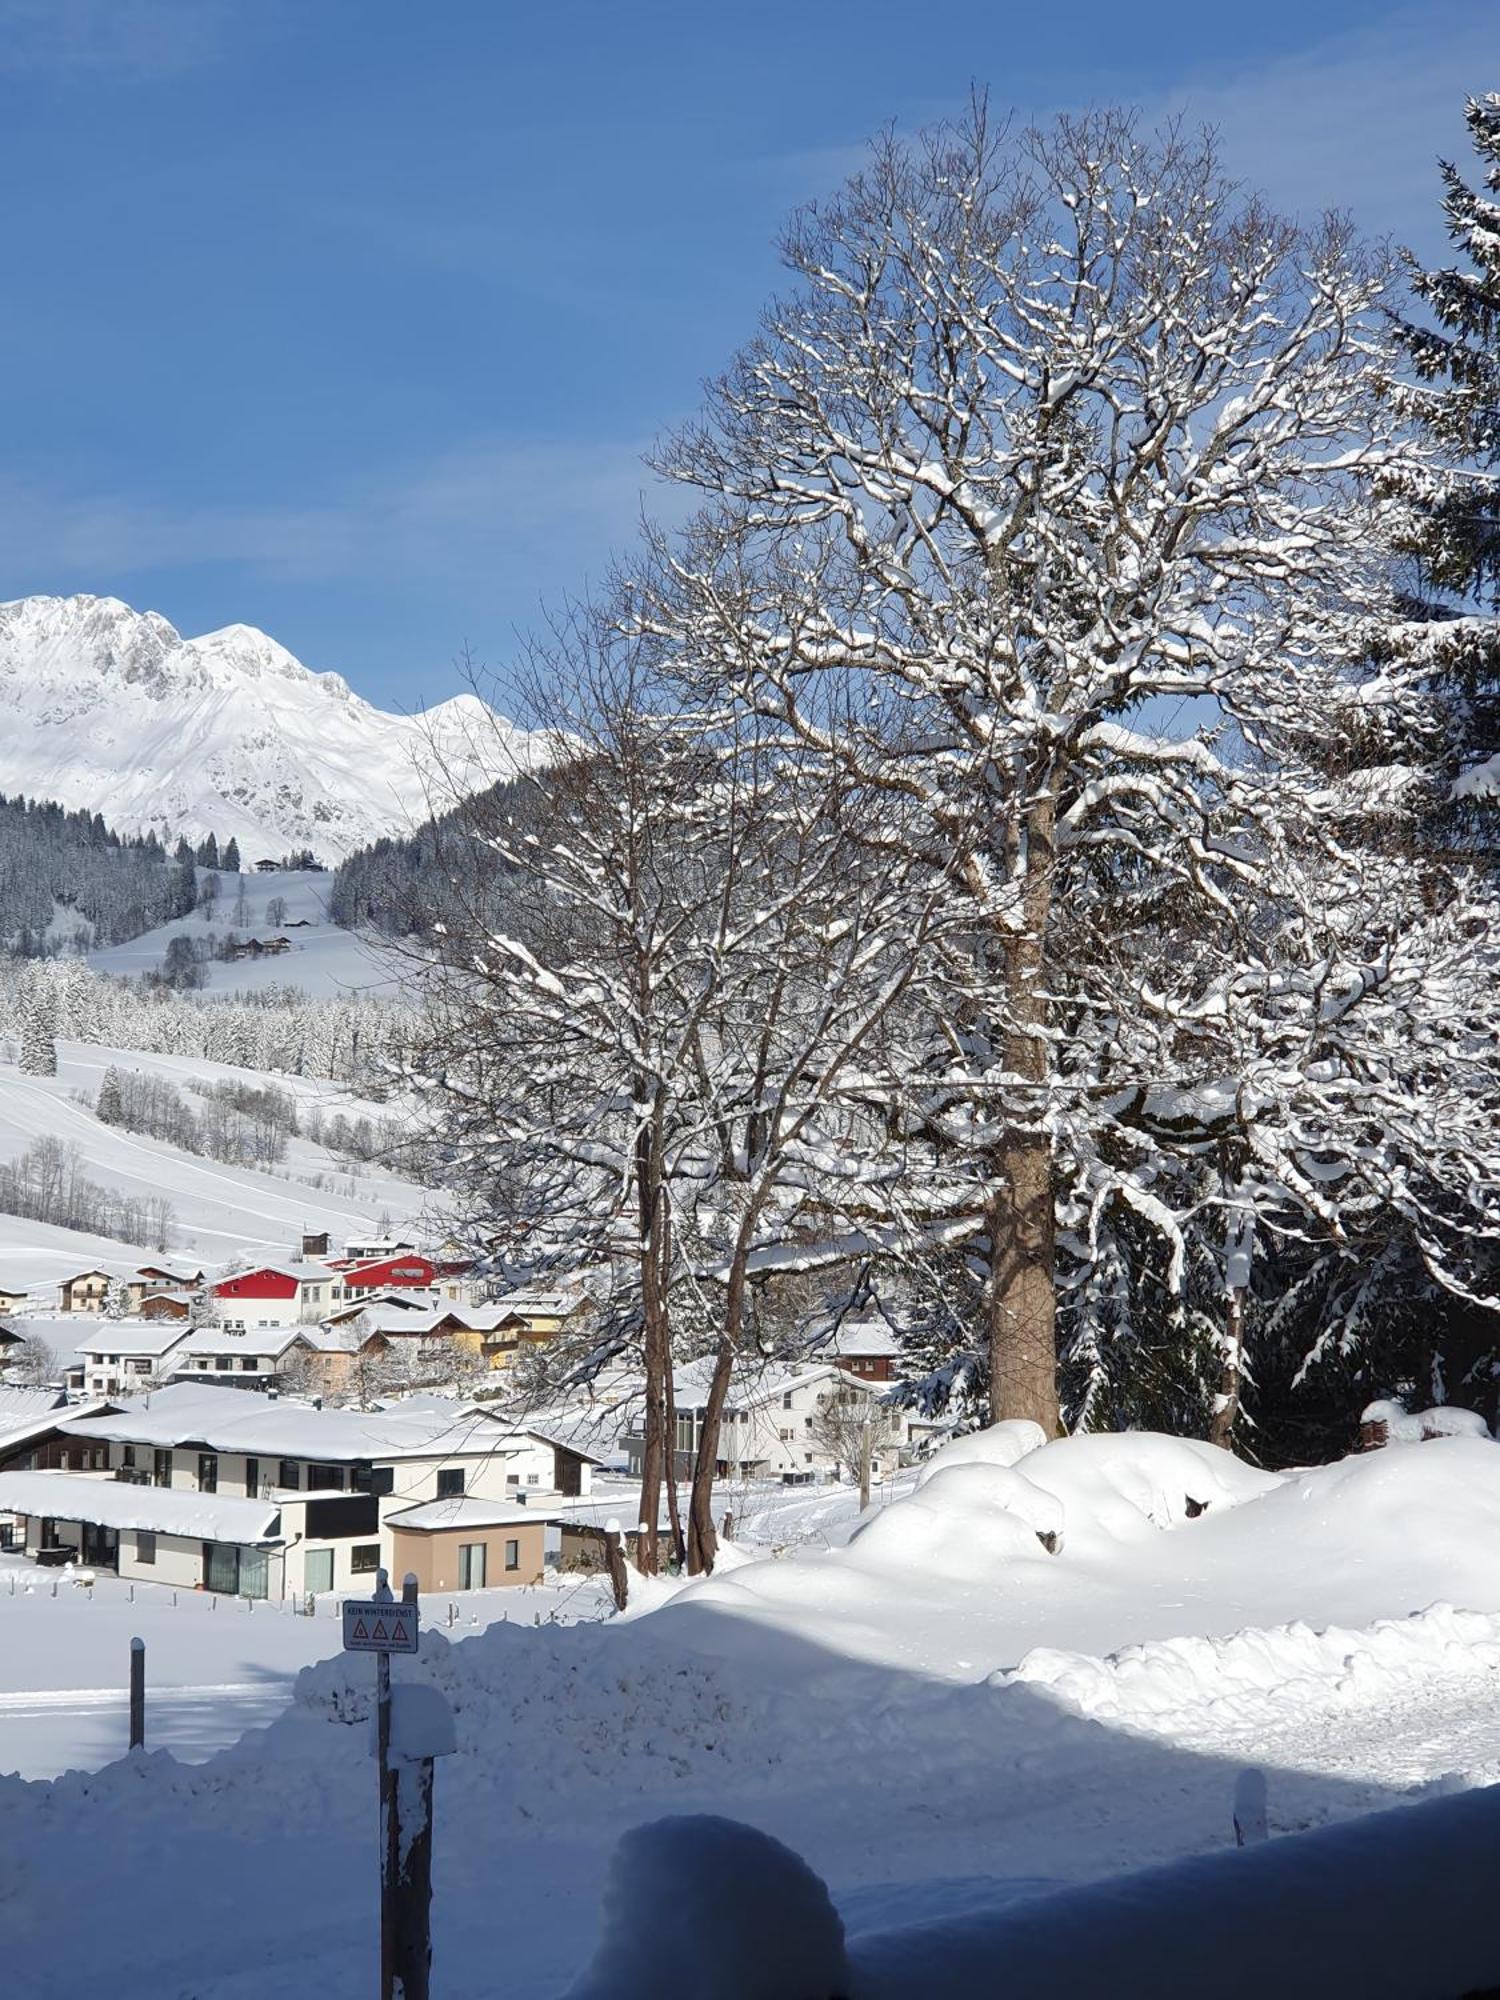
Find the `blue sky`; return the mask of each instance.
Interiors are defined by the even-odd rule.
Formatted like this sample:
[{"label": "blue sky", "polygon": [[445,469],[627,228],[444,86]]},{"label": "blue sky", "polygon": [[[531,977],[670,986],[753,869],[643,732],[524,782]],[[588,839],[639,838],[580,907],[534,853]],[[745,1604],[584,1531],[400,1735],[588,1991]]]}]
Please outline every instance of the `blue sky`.
[{"label": "blue sky", "polygon": [[945,5],[687,0],[553,0],[0,0],[0,179],[8,193],[0,309],[0,596],[91,589],[160,610],[187,633],[238,620],[264,626],[314,668],[335,668],[382,705],[410,709],[454,691],[461,646],[501,672],[542,602],[595,577],[651,498],[641,455],[741,341],[778,276],[774,239],[789,208],[837,183],[870,133],[889,120],[908,130],[959,107],[974,79],[1022,115],[1110,100],[1189,111],[1219,125],[1231,165],[1291,210],[1349,205],[1369,231],[1436,247],[1435,155],[1463,156],[1462,95],[1500,87],[1496,0],[1386,7],[1377,0],[1259,0],[1255,8],[1212,10],[1197,0],[945,0]]}]

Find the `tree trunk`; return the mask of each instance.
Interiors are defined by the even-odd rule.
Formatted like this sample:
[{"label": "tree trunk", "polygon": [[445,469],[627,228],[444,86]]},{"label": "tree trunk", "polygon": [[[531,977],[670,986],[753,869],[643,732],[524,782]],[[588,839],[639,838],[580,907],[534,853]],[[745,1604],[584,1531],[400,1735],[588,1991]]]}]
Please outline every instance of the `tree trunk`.
[{"label": "tree trunk", "polygon": [[1210,1442],[1232,1450],[1234,1431],[1240,1408],[1242,1376],[1244,1290],[1234,1286],[1227,1294],[1225,1331],[1220,1381],[1210,1427]]},{"label": "tree trunk", "polygon": [[870,1415],[866,1413],[862,1426],[859,1461],[860,1514],[868,1510],[871,1497],[872,1447],[872,1427]]},{"label": "tree trunk", "polygon": [[689,1575],[712,1572],[718,1541],[712,1514],[713,1485],[717,1464],[717,1447],[736,1351],[727,1320],[721,1336],[699,1436],[692,1477],[688,1529],[687,1564]]},{"label": "tree trunk", "polygon": [[640,1224],[639,1242],[645,1383],[639,1535],[636,1554],[637,1566],[645,1575],[659,1572],[659,1522],[667,1440],[666,1428],[667,1374],[672,1361],[662,1254],[664,1238],[662,1209],[665,1197],[657,1167],[659,1155],[652,1128],[644,1123],[636,1144],[637,1201]]},{"label": "tree trunk", "polygon": [[1012,839],[1013,865],[1023,881],[1023,935],[1007,945],[1005,1071],[1022,1082],[994,1159],[995,1181],[988,1218],[991,1264],[989,1323],[991,1421],[1025,1417],[1039,1423],[1050,1437],[1060,1434],[1055,1318],[1055,1198],[1051,1141],[1044,1124],[1051,1057],[1045,1034],[1048,1010],[1044,989],[1045,945],[1050,916],[1054,810],[1050,799],[1032,807]]}]

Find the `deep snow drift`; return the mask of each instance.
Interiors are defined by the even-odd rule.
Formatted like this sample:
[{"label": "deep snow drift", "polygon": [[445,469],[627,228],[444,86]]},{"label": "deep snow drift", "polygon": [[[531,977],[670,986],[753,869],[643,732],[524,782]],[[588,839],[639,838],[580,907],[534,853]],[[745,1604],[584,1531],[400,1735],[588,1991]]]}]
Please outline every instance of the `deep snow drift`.
[{"label": "deep snow drift", "polygon": [[[1401,1799],[1500,1777],[1500,1725],[1490,1693],[1500,1631],[1500,1450],[1477,1438],[1408,1445],[1283,1479],[1257,1473],[1208,1448],[1165,1438],[1075,1438],[995,1463],[995,1445],[968,1444],[834,1553],[803,1551],[679,1588],[659,1611],[571,1629],[500,1626],[454,1645],[428,1631],[418,1660],[396,1666],[443,1689],[456,1713],[458,1750],[438,1771],[434,1988],[453,2000],[561,1993],[590,1961],[610,1858],[621,1834],[666,1814],[711,1813],[751,1823],[788,1844],[828,1885],[857,1957],[863,1935],[933,1918],[994,1910],[1058,1886],[1231,1845],[1236,1781],[1247,1762],[1268,1769],[1271,1838]],[[292,1712],[206,1765],[188,1770],[159,1755],[47,1785],[0,1784],[9,1974],[22,1990],[83,1991],[107,1977],[126,1998],[182,1989],[213,2000],[362,1996],[372,1980],[373,1784],[366,1743],[371,1663],[350,1655],[306,1671]],[[89,1926],[72,1924],[80,1854],[113,1856],[91,1883]],[[163,1879],[174,1884],[169,1917],[141,1926]],[[256,1894],[242,1892],[252,1851]]]}]

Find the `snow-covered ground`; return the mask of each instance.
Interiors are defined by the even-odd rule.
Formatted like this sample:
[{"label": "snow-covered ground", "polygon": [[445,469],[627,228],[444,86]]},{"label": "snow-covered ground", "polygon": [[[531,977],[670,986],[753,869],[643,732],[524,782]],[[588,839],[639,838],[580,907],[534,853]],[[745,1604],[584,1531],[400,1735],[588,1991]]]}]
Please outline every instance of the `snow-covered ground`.
[{"label": "snow-covered ground", "polygon": [[[564,1629],[510,1622],[457,1641],[430,1632],[419,1661],[396,1666],[444,1688],[457,1711],[458,1751],[438,1772],[434,1989],[454,2000],[561,1993],[588,1962],[609,1856],[624,1830],[667,1813],[726,1813],[784,1839],[823,1876],[852,1935],[999,1904],[1049,1887],[1230,1845],[1234,1784],[1250,1757],[1268,1769],[1272,1836],[1421,1794],[1500,1779],[1500,1726],[1493,1697],[1500,1652],[1500,1450],[1475,1438],[1406,1446],[1279,1481],[1173,1439],[1070,1440],[1004,1463],[945,1464],[839,1546],[729,1562],[712,1581],[652,1588],[636,1615]],[[289,1713],[198,1768],[158,1755],[46,1786],[0,1781],[9,1974],[25,1990],[194,1993],[208,2000],[362,1996],[373,1982],[374,1811],[366,1732],[370,1663],[351,1656],[308,1670]],[[80,1842],[112,1859],[90,1884],[90,1925],[71,1925]],[[174,1886],[159,1923],[139,1922],[163,1880]]]},{"label": "snow-covered ground", "polygon": [[[85,1177],[128,1196],[164,1196],[174,1211],[170,1251],[214,1266],[239,1255],[289,1255],[305,1230],[329,1230],[340,1243],[351,1233],[369,1233],[383,1214],[398,1228],[412,1225],[429,1199],[425,1191],[373,1164],[345,1161],[303,1138],[289,1140],[285,1161],[267,1169],[240,1167],[183,1152],[163,1142],[101,1124],[79,1096],[94,1100],[107,1067],[165,1077],[182,1089],[219,1080],[273,1084],[293,1095],[300,1111],[378,1118],[382,1109],[352,1097],[337,1085],[316,1079],[268,1076],[192,1058],[118,1051],[89,1044],[63,1042],[58,1046],[59,1068],[56,1078],[25,1077],[12,1063],[0,1063],[0,1160],[18,1157],[37,1137],[52,1136],[81,1148]],[[87,1261],[121,1261],[131,1250],[120,1242],[0,1214],[0,1281],[45,1291],[56,1280]]]},{"label": "snow-covered ground", "polygon": [[[201,910],[153,929],[125,943],[91,952],[86,961],[93,970],[122,978],[160,971],[171,939],[179,934],[209,944],[221,942],[233,929],[241,938],[286,935],[291,943],[290,951],[257,959],[204,962],[205,991],[225,996],[293,986],[312,998],[377,997],[397,992],[402,981],[403,965],[397,954],[371,946],[354,933],[330,923],[326,909],[333,876],[322,871],[280,871],[239,876],[219,872],[219,896],[211,915]],[[267,918],[267,907],[279,897],[286,906],[279,924]],[[245,894],[245,922],[236,922],[241,883]]]},{"label": "snow-covered ground", "polygon": [[[314,1615],[295,1614],[290,1603],[261,1603],[145,1584],[130,1585],[104,1573],[86,1590],[60,1570],[36,1568],[19,1557],[0,1555],[0,1771],[38,1779],[71,1769],[95,1770],[122,1755],[127,1739],[127,1689],[130,1640],[139,1636],[147,1647],[148,1743],[189,1762],[200,1762],[287,1710],[298,1670],[337,1653],[341,1645],[338,1598],[318,1599]],[[531,1588],[487,1590],[428,1601],[426,1618],[457,1639],[507,1619],[528,1626],[596,1619],[604,1610],[604,1587],[596,1580],[558,1579]]]}]

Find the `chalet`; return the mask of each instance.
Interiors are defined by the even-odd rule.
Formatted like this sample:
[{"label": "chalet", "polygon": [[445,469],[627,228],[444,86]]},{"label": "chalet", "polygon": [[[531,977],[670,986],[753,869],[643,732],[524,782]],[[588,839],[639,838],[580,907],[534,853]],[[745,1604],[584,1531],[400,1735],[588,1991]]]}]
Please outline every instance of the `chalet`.
[{"label": "chalet", "polygon": [[31,1295],[29,1291],[0,1286],[0,1318],[24,1312],[30,1302]]},{"label": "chalet", "polygon": [[336,1275],[327,1267],[314,1263],[290,1263],[262,1266],[218,1280],[211,1288],[214,1304],[225,1328],[241,1331],[314,1322],[323,1316],[330,1302]]},{"label": "chalet", "polygon": [[818,1358],[832,1361],[846,1373],[867,1381],[886,1383],[899,1379],[901,1370],[901,1347],[888,1326],[880,1319],[843,1323],[818,1350]]},{"label": "chalet", "polygon": [[[401,1575],[403,1562],[446,1590],[529,1582],[537,1572],[536,1543],[554,1499],[588,1493],[590,1456],[536,1431],[513,1428],[491,1411],[449,1400],[420,1397],[379,1412],[332,1411],[271,1396],[249,1398],[195,1381],[178,1383],[101,1415],[67,1417],[61,1433],[94,1460],[95,1476],[57,1471],[0,1472],[0,1513],[14,1518],[27,1553],[70,1550],[93,1566],[117,1570],[122,1577],[252,1597],[304,1596],[368,1588],[379,1566]],[[450,1503],[446,1516],[431,1503]]]},{"label": "chalet", "polygon": [[495,1327],[506,1326],[523,1342],[538,1344],[550,1340],[592,1309],[593,1301],[585,1291],[569,1287],[552,1290],[535,1289],[518,1291],[504,1296],[494,1303],[502,1316]]},{"label": "chalet", "polygon": [[252,937],[231,942],[225,947],[229,960],[256,959],[269,955],[279,955],[289,952],[292,948],[291,940],[282,934],[266,939]]},{"label": "chalet", "polygon": [[280,872],[280,863],[272,858],[260,858],[254,864],[255,871],[262,874]]},{"label": "chalet", "polygon": [[318,1232],[304,1231],[301,1241],[301,1256],[303,1260],[313,1259],[326,1260],[329,1256],[331,1249],[330,1233],[326,1230]]},{"label": "chalet", "polygon": [[412,1290],[408,1292],[385,1292],[343,1301],[331,1307],[322,1319],[325,1326],[361,1320],[383,1326],[388,1321],[424,1316],[435,1309],[429,1296]]},{"label": "chalet", "polygon": [[186,1337],[186,1327],[174,1321],[137,1317],[105,1318],[99,1320],[97,1330],[78,1342],[77,1354],[82,1365],[82,1389],[91,1396],[112,1396],[141,1389],[172,1370],[176,1354]]},{"label": "chalet", "polygon": [[60,1281],[60,1306],[64,1313],[76,1312],[103,1313],[112,1282],[116,1281],[113,1274],[101,1268],[89,1268],[78,1272]]},{"label": "chalet", "polygon": [[190,1294],[202,1285],[205,1275],[201,1267],[188,1264],[178,1266],[161,1263],[142,1265],[119,1282],[129,1311],[138,1311],[146,1296],[168,1293]]},{"label": "chalet", "polygon": [[[722,1416],[716,1472],[719,1477],[781,1480],[782,1484],[810,1484],[837,1475],[842,1461],[836,1413],[869,1411],[872,1425],[871,1471],[880,1478],[896,1470],[909,1443],[906,1415],[882,1402],[875,1385],[858,1379],[829,1364],[778,1367],[770,1365],[733,1383]],[[676,1466],[684,1477],[690,1474],[703,1429],[712,1362],[707,1358],[687,1364],[674,1376]],[[623,1439],[632,1477],[640,1474],[644,1446],[641,1431],[632,1428]]]},{"label": "chalet", "polygon": [[192,1297],[184,1292],[165,1292],[147,1293],[141,1298],[138,1309],[138,1316],[145,1320],[168,1320],[183,1326],[190,1322],[192,1313]]}]

